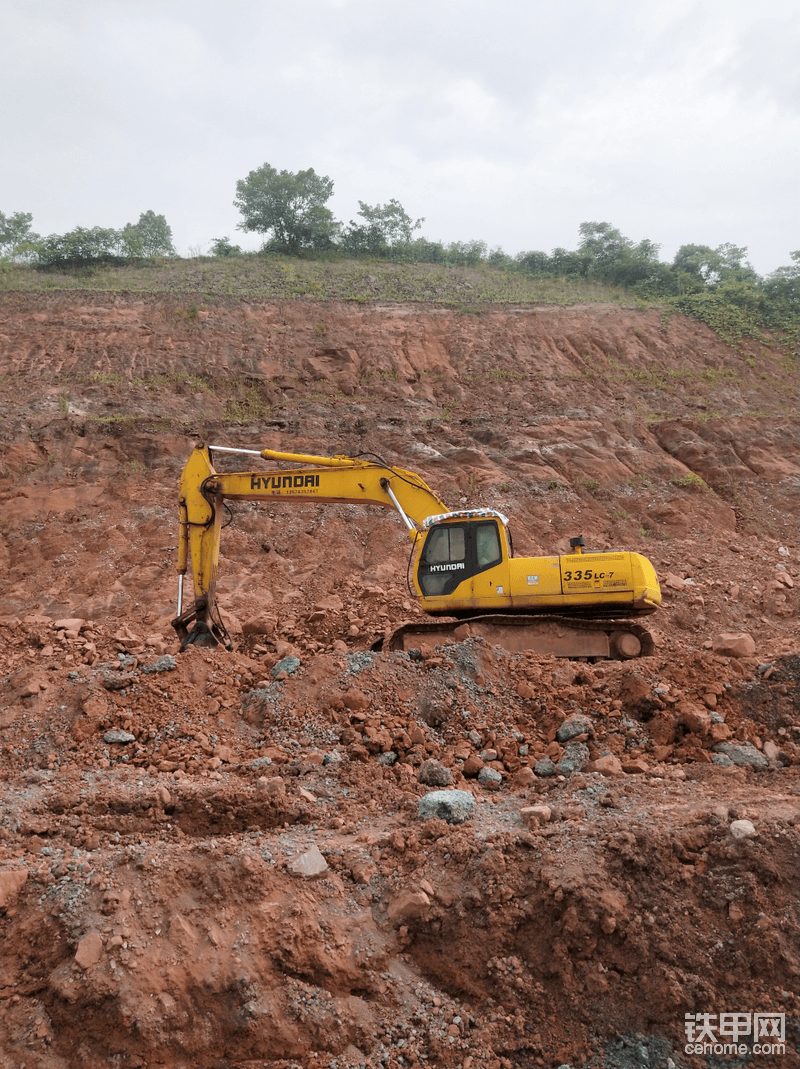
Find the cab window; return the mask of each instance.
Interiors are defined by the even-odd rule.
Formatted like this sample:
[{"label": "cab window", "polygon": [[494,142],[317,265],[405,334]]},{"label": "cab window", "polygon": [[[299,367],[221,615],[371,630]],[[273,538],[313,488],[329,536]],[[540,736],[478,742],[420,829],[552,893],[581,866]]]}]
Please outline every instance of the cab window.
[{"label": "cab window", "polygon": [[454,561],[465,561],[465,529],[461,527],[443,527],[432,531],[426,544],[423,559],[430,564],[437,564]]},{"label": "cab window", "polygon": [[496,523],[478,524],[476,531],[476,552],[478,572],[494,566],[500,563],[502,559],[499,537]]}]

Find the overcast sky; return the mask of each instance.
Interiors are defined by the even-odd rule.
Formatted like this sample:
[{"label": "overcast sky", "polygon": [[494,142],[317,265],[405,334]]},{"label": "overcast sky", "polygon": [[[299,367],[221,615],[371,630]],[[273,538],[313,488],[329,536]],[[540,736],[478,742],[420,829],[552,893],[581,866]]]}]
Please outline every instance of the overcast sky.
[{"label": "overcast sky", "polygon": [[646,237],[662,245],[661,258],[670,261],[682,243],[747,245],[751,263],[761,275],[790,262],[789,251],[800,247],[800,20],[796,0],[265,0],[0,0],[4,45],[0,76],[0,212],[32,211],[37,233],[60,233],[78,226],[120,227],[148,209],[167,216],[178,252],[206,251],[212,238],[227,235],[247,249],[259,246],[258,236],[236,232],[241,217],[233,205],[236,181],[264,163],[293,172],[310,167],[334,180],[333,213],[345,223],[357,217],[359,199],[373,205],[396,197],[413,217],[426,217],[421,234],[445,242],[477,238],[508,252],[576,246],[581,221],[608,221],[637,241]]}]

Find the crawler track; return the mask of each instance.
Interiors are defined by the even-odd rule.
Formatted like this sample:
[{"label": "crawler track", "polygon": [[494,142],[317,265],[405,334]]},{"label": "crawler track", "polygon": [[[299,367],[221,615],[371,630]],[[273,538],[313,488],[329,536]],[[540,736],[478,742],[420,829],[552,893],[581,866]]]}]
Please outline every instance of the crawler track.
[{"label": "crawler track", "polygon": [[569,658],[581,657],[622,660],[653,654],[655,646],[652,634],[644,626],[625,620],[586,620],[562,617],[536,617],[521,615],[487,615],[471,618],[466,621],[425,621],[403,625],[394,632],[387,643],[390,650],[409,650],[428,640],[438,644],[448,640],[461,641],[469,637],[481,637],[493,645],[499,645],[513,652],[529,651]]}]

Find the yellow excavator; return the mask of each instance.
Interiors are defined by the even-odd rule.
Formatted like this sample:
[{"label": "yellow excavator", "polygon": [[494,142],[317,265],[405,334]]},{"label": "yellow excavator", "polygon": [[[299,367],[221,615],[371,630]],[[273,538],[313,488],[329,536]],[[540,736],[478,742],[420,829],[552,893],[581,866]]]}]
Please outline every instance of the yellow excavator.
[{"label": "yellow excavator", "polygon": [[[184,650],[188,645],[233,647],[214,598],[224,506],[229,499],[305,503],[354,503],[396,509],[413,543],[408,567],[409,584],[429,617],[450,617],[403,625],[389,638],[389,649],[414,649],[427,639],[440,643],[477,635],[514,651],[530,650],[565,657],[626,659],[654,652],[651,633],[630,619],[655,612],[662,598],[656,572],[648,559],[634,552],[585,553],[583,536],[570,539],[570,554],[528,558],[515,557],[507,517],[492,508],[451,511],[416,473],[388,464],[371,454],[327,457],[263,450],[196,445],[182,474],[179,499],[178,608],[174,626]],[[268,462],[292,464],[290,468],[217,473],[213,465],[214,452],[260,457]],[[183,581],[190,559],[195,602],[183,610]]]}]

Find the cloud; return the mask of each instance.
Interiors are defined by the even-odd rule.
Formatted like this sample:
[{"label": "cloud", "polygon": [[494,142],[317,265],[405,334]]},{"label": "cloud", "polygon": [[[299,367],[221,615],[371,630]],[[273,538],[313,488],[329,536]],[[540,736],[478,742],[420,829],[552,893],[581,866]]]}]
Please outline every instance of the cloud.
[{"label": "cloud", "polygon": [[[645,6],[632,0],[413,0],[402,5],[362,0],[297,0],[202,2],[180,0],[21,4],[3,0],[0,9],[9,47],[0,74],[0,117],[4,147],[0,165],[1,209],[33,211],[36,230],[62,232],[77,225],[121,226],[149,207],[168,216],[179,248],[207,247],[211,238],[233,232],[240,218],[232,205],[236,180],[266,161],[291,171],[311,166],[335,180],[334,212],[345,221],[355,216],[360,199],[372,204],[397,197],[413,216],[426,216],[425,234],[448,241],[480,237],[509,251],[575,245],[580,221],[608,220],[635,239],[651,237],[671,256],[683,242],[744,244],[761,273],[778,267],[797,244],[798,134],[798,21],[788,0],[755,6],[748,0],[657,0]],[[253,235],[236,239],[255,248]]]}]

